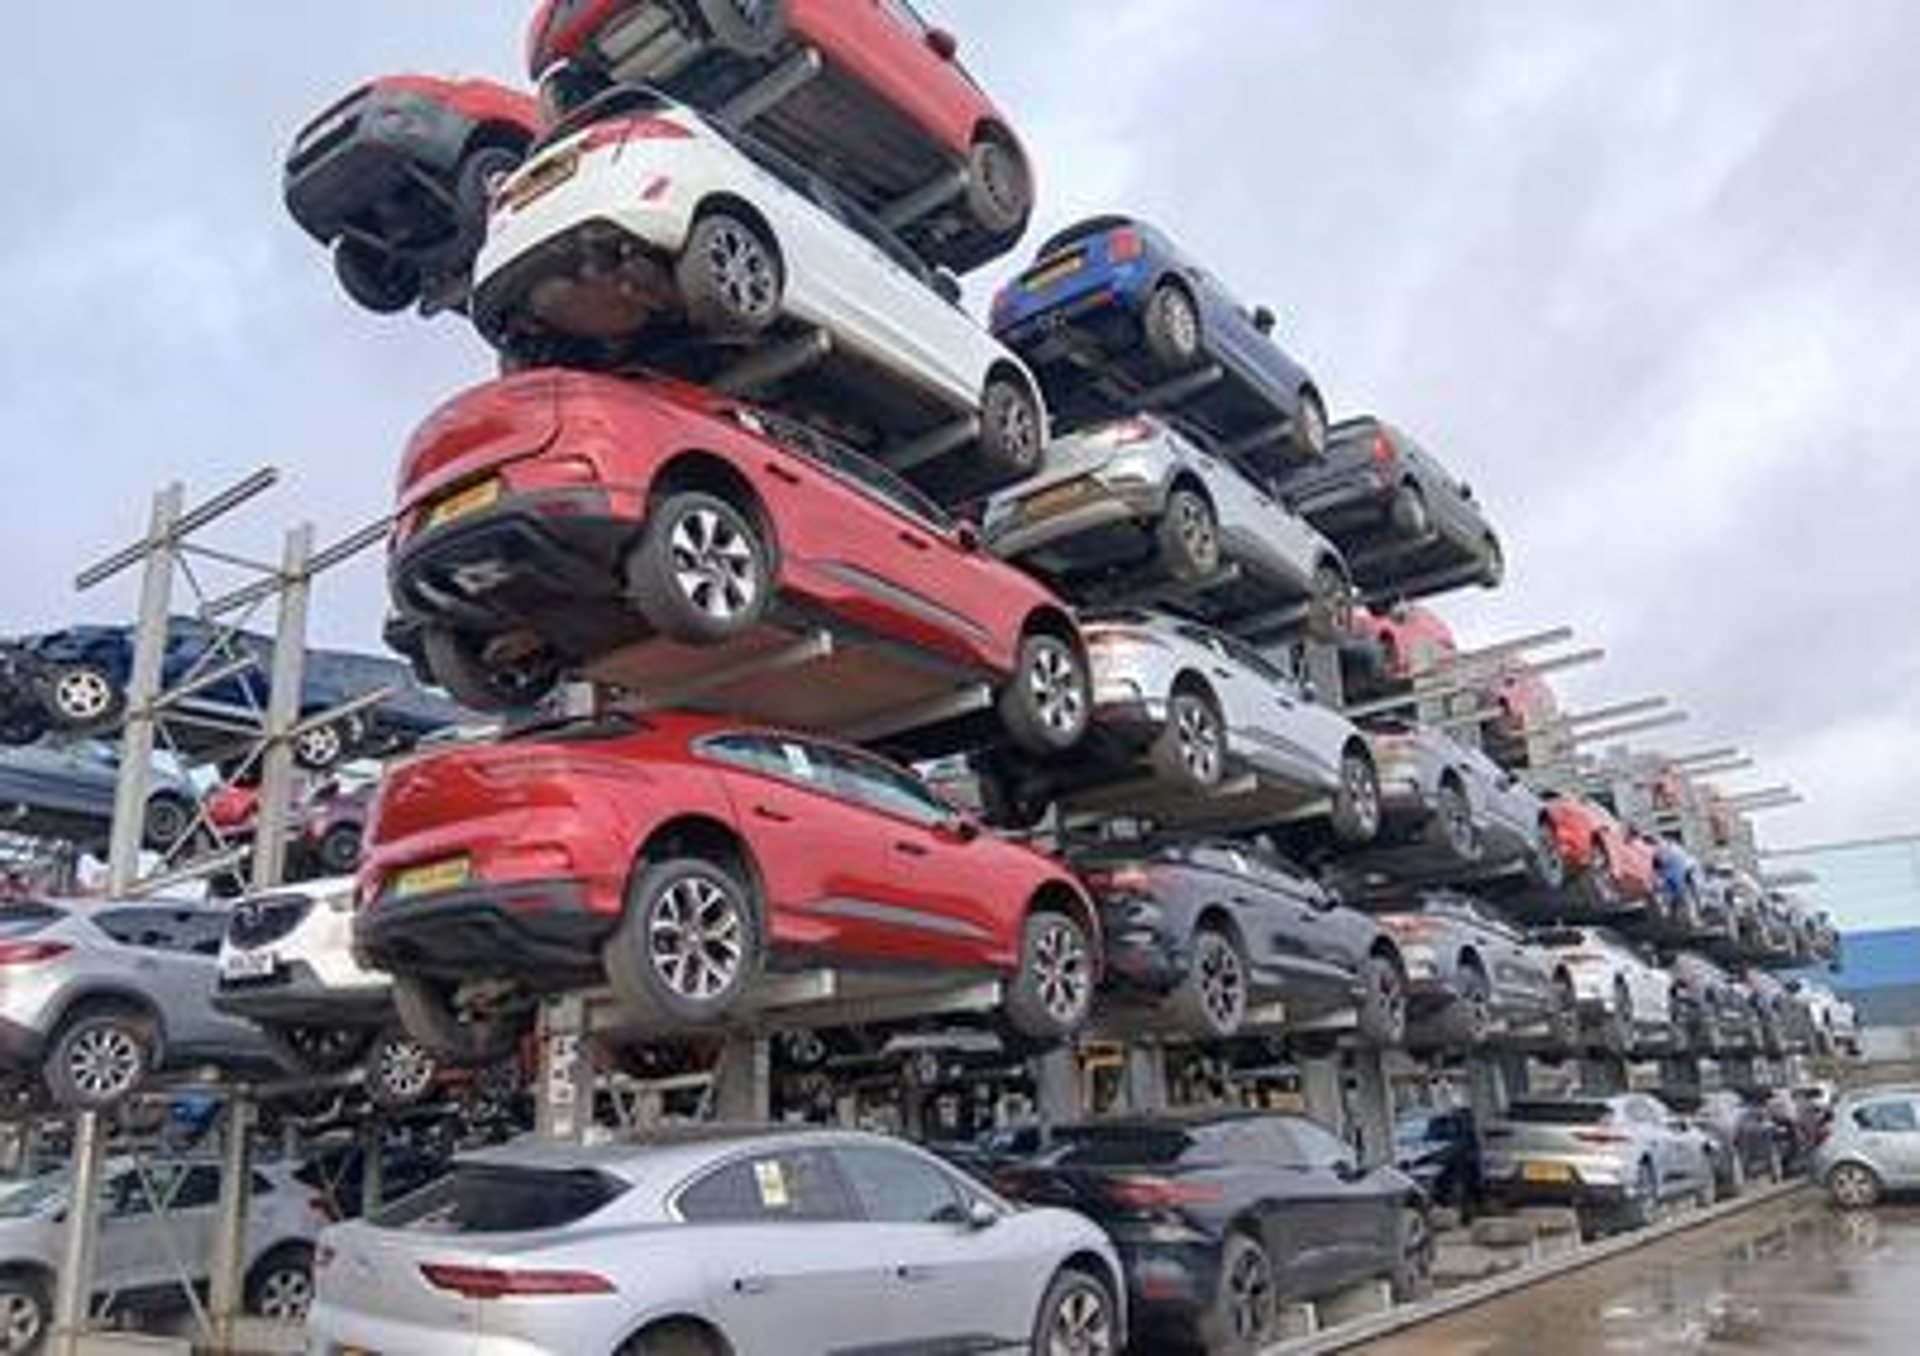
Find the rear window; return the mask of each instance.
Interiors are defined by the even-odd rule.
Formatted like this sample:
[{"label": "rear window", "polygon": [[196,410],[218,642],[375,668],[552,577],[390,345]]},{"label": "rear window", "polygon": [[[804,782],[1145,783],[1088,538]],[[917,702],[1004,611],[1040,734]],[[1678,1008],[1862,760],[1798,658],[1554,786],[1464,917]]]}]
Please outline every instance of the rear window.
[{"label": "rear window", "polygon": [[422,1233],[483,1234],[544,1230],[572,1224],[591,1216],[627,1190],[626,1184],[604,1173],[589,1169],[535,1169],[493,1164],[458,1164],[449,1174],[392,1204],[374,1217],[376,1225]]},{"label": "rear window", "polygon": [[1054,1133],[1055,1150],[1050,1159],[1054,1164],[1080,1166],[1139,1165],[1177,1162],[1195,1143],[1184,1130],[1172,1127],[1139,1126],[1081,1127],[1062,1128]]},{"label": "rear window", "polygon": [[19,902],[0,907],[0,936],[24,936],[38,931],[64,917],[62,911],[50,905],[34,902]]},{"label": "rear window", "polygon": [[1513,1122],[1556,1125],[1577,1125],[1598,1123],[1606,1119],[1611,1108],[1605,1102],[1556,1101],[1516,1101],[1510,1106],[1506,1118]]}]

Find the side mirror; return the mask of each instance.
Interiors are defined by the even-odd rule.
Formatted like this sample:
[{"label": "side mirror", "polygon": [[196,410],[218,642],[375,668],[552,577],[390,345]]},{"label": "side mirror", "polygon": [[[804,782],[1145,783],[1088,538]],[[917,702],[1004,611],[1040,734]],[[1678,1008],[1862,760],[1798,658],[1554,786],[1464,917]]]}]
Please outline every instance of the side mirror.
[{"label": "side mirror", "polygon": [[961,519],[956,524],[954,530],[954,542],[963,550],[970,552],[980,550],[982,540],[979,527],[969,519]]},{"label": "side mirror", "polygon": [[984,1200],[975,1198],[969,1201],[966,1211],[965,1220],[967,1227],[974,1230],[982,1230],[992,1226],[998,1222],[1000,1213]]},{"label": "side mirror", "polygon": [[950,30],[931,28],[925,34],[925,41],[928,48],[943,61],[953,61],[957,55],[959,46],[957,38]]},{"label": "side mirror", "polygon": [[1253,308],[1249,317],[1254,328],[1263,335],[1270,335],[1275,327],[1276,323],[1276,317],[1272,310],[1263,304]]},{"label": "side mirror", "polygon": [[968,815],[956,813],[945,820],[937,827],[941,835],[959,843],[971,843],[980,836],[980,825]]}]

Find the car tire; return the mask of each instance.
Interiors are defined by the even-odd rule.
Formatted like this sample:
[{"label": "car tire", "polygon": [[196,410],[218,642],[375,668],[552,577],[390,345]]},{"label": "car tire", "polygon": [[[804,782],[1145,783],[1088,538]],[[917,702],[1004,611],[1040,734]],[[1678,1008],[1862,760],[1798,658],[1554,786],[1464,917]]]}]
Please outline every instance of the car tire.
[{"label": "car tire", "polygon": [[1031,1351],[1046,1356],[1056,1352],[1118,1353],[1120,1329],[1115,1300],[1105,1283],[1083,1270],[1068,1266],[1056,1274],[1040,1301],[1032,1330]]},{"label": "car tire", "polygon": [[1529,866],[1535,883],[1545,890],[1556,891],[1564,887],[1567,877],[1567,865],[1550,820],[1543,818],[1537,826],[1534,844],[1529,857]]},{"label": "car tire", "polygon": [[773,586],[772,553],[763,534],[747,513],[721,497],[698,491],[679,491],[664,496],[650,511],[642,538],[629,559],[626,573],[629,594],[651,628],[667,638],[691,645],[716,645],[736,638],[759,624],[769,605]]},{"label": "car tire", "polygon": [[1476,960],[1461,964],[1458,991],[1446,1012],[1446,1025],[1449,1042],[1467,1050],[1478,1049],[1487,1042],[1493,1026],[1491,983],[1485,969]]},{"label": "car tire", "polygon": [[697,856],[646,862],[630,883],[621,922],[603,946],[603,960],[609,983],[627,1011],[643,1026],[673,1031],[714,1028],[730,1018],[754,985],[763,963],[761,917],[755,894],[739,871]]},{"label": "car tire", "polygon": [[482,1018],[462,1018],[454,1009],[449,996],[440,984],[415,976],[394,975],[392,979],[393,1005],[405,1032],[443,1063],[468,1069],[495,1063],[512,1055],[531,1027],[531,1011],[495,1014]]},{"label": "car tire", "polygon": [[1576,1050],[1580,1043],[1580,1018],[1576,991],[1569,976],[1562,974],[1555,977],[1553,984],[1555,996],[1553,1009],[1549,1016],[1548,1025],[1550,1043],[1557,1051],[1568,1052]]},{"label": "car tire", "polygon": [[1387,507],[1387,517],[1396,534],[1404,539],[1423,540],[1432,532],[1432,517],[1424,494],[1416,484],[1404,483],[1393,492]]},{"label": "car tire", "polygon": [[351,875],[357,870],[362,856],[363,840],[363,826],[356,823],[342,823],[331,826],[322,836],[315,849],[315,857],[322,873],[331,876]]},{"label": "car tire", "polygon": [[1250,1002],[1250,969],[1242,943],[1229,927],[1211,921],[1194,931],[1186,971],[1177,987],[1166,998],[1164,1013],[1182,1032],[1201,1040],[1225,1040],[1237,1034],[1245,1021]]},{"label": "car tire", "polygon": [[397,1110],[419,1105],[432,1091],[439,1076],[439,1065],[432,1052],[397,1025],[384,1028],[376,1034],[365,1053],[365,1088],[368,1097],[375,1107],[385,1110]]},{"label": "car tire", "polygon": [[1269,1343],[1276,1331],[1279,1304],[1272,1262],[1262,1245],[1246,1233],[1238,1230],[1228,1233],[1223,1245],[1216,1293],[1199,1320],[1200,1335],[1210,1356],[1251,1356]]},{"label": "car tire", "polygon": [[1043,463],[1047,438],[1046,415],[1038,397],[1022,379],[1004,370],[991,374],[982,390],[979,417],[978,453],[982,471],[976,483],[995,487],[1016,482],[1037,473]]},{"label": "car tire", "polygon": [[1211,694],[1195,684],[1176,688],[1168,704],[1167,720],[1151,751],[1150,758],[1157,775],[1170,784],[1202,796],[1215,792],[1225,779],[1227,760],[1227,734],[1217,703]]},{"label": "car tire", "polygon": [[1199,362],[1204,346],[1203,326],[1197,304],[1183,283],[1168,279],[1157,284],[1147,299],[1142,318],[1144,340],[1149,353],[1157,366],[1171,373],[1186,372]]},{"label": "car tire", "polygon": [[1220,570],[1222,557],[1218,519],[1212,504],[1197,490],[1188,486],[1178,486],[1170,491],[1156,529],[1160,557],[1167,574],[1176,581],[1191,583],[1209,578]]},{"label": "car tire", "polygon": [[785,0],[697,0],[698,10],[712,40],[738,57],[757,59],[770,55],[785,38],[787,24]]},{"label": "car tire", "polygon": [[1339,770],[1339,784],[1334,793],[1330,821],[1334,836],[1343,843],[1354,845],[1371,842],[1379,831],[1381,815],[1380,794],[1377,773],[1370,755],[1356,743],[1342,752]]},{"label": "car tire", "polygon": [[761,333],[780,316],[784,291],[784,268],[774,242],[760,226],[728,211],[711,211],[694,224],[674,270],[687,322],[695,329],[716,337],[745,337]]},{"label": "car tire", "polygon": [[194,824],[195,812],[193,805],[184,796],[164,791],[150,795],[142,819],[142,843],[149,850],[162,853],[169,852],[187,838]]},{"label": "car tire", "polygon": [[122,1005],[84,1005],[63,1019],[43,1058],[43,1081],[52,1100],[61,1107],[74,1110],[102,1108],[115,1105],[137,1090],[158,1062],[156,1026],[151,1016]]},{"label": "car tire", "polygon": [[1315,638],[1328,643],[1337,643],[1351,633],[1354,615],[1353,590],[1347,574],[1340,566],[1329,560],[1316,567],[1311,580],[1307,631]]},{"label": "car tire", "polygon": [[52,1292],[48,1279],[22,1270],[0,1270],[0,1351],[12,1356],[29,1356],[43,1350],[51,1322]]},{"label": "car tire", "polygon": [[1028,754],[1045,756],[1063,753],[1077,744],[1085,733],[1091,716],[1091,684],[1087,660],[1079,643],[1045,631],[1028,631],[1019,642],[1015,672],[1003,687],[997,700],[999,715],[1014,743]]},{"label": "car tire", "polygon": [[85,661],[57,665],[45,679],[45,702],[54,723],[64,729],[84,733],[100,732],[115,725],[125,711],[126,693],[104,667]]},{"label": "car tire", "polygon": [[1017,968],[1006,981],[1003,1011],[1010,1030],[1023,1040],[1043,1047],[1059,1043],[1083,1026],[1092,1008],[1096,963],[1091,939],[1085,925],[1068,913],[1056,909],[1035,908],[1023,919]]},{"label": "car tire", "polygon": [[1357,1006],[1357,1029],[1362,1040],[1378,1048],[1396,1048],[1405,1042],[1408,1021],[1406,976],[1399,962],[1390,956],[1376,953],[1363,958],[1359,968],[1360,996]]},{"label": "car tire", "polygon": [[291,1072],[304,1075],[322,1075],[336,1073],[353,1065],[367,1050],[370,1037],[365,1030],[335,1025],[259,1023],[259,1031],[275,1058]]},{"label": "car tire", "polygon": [[1843,1210],[1855,1210],[1871,1208],[1879,1201],[1883,1188],[1878,1174],[1863,1164],[1843,1161],[1828,1172],[1825,1183],[1829,1195],[1835,1205]]},{"label": "car tire", "polygon": [[365,309],[378,314],[396,314],[420,300],[424,280],[421,269],[415,262],[363,240],[343,237],[335,240],[332,251],[332,261],[336,279],[351,300]]},{"label": "car tire", "polygon": [[244,1288],[245,1307],[248,1313],[276,1322],[296,1326],[303,1322],[313,1299],[314,1246],[304,1242],[287,1242],[272,1247],[249,1269]]},{"label": "car tire", "polygon": [[731,1349],[723,1347],[717,1339],[691,1322],[671,1321],[654,1326],[623,1343],[618,1349],[616,1356],[727,1356]]},{"label": "car tire", "polygon": [[969,152],[967,166],[966,204],[969,215],[980,228],[992,236],[1003,236],[1020,232],[1031,216],[1034,200],[1033,176],[1024,153],[1004,133],[988,128],[975,138]]},{"label": "car tire", "polygon": [[468,270],[484,242],[494,183],[517,169],[525,160],[525,150],[502,145],[482,145],[469,152],[459,167],[454,186],[454,197],[457,213],[455,244],[450,252],[461,271]]},{"label": "car tire", "polygon": [[1659,1215],[1661,1206],[1661,1186],[1658,1174],[1651,1161],[1642,1159],[1636,1167],[1633,1192],[1624,1204],[1622,1212],[1626,1228],[1639,1229],[1651,1225]]},{"label": "car tire", "polygon": [[444,689],[459,705],[484,714],[501,713],[531,707],[547,695],[559,681],[561,669],[559,658],[543,647],[504,665],[485,659],[486,643],[477,637],[439,625],[423,626],[419,634],[422,659],[431,683]]},{"label": "car tire", "polygon": [[1298,407],[1291,423],[1290,442],[1295,457],[1305,462],[1320,462],[1327,454],[1329,435],[1327,414],[1320,396],[1311,388],[1303,388],[1298,394]]},{"label": "car tire", "polygon": [[310,772],[326,772],[346,760],[352,751],[353,741],[346,722],[337,720],[319,723],[301,731],[293,737],[293,756],[296,766]]},{"label": "car tire", "polygon": [[1426,1298],[1432,1291],[1433,1233],[1425,1212],[1412,1206],[1401,1210],[1398,1237],[1398,1257],[1389,1281],[1394,1302],[1404,1304]]},{"label": "car tire", "polygon": [[1455,863],[1470,864],[1478,861],[1482,854],[1482,845],[1464,789],[1456,781],[1444,780],[1438,787],[1434,811],[1429,830],[1433,844],[1444,851]]}]

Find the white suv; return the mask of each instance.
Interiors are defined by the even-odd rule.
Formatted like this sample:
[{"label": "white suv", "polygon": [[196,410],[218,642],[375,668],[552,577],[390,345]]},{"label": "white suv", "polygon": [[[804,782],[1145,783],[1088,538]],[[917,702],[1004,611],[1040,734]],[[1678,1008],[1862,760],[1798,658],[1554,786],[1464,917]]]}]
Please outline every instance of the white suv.
[{"label": "white suv", "polygon": [[431,1090],[437,1069],[431,1055],[402,1032],[393,1009],[389,975],[362,965],[352,951],[354,881],[344,876],[294,885],[236,900],[220,950],[214,1006],[256,1024],[283,1060],[306,1073],[335,1073],[365,1060],[367,1095],[384,1106],[415,1104]]}]

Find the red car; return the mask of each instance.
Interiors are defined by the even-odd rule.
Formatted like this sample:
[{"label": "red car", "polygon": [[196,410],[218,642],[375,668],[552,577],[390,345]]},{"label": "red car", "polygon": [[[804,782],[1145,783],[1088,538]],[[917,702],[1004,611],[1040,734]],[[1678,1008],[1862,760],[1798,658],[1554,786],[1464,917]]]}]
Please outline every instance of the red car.
[{"label": "red car", "polygon": [[[1012,249],[1025,230],[1035,197],[1029,158],[1002,115],[958,62],[953,34],[929,26],[905,0],[546,0],[535,15],[528,41],[529,72],[557,117],[612,81],[652,84],[678,100],[750,124],[755,135],[828,177],[893,227],[926,261],[964,272]],[[761,109],[754,87],[784,89],[779,100]]]},{"label": "red car", "polygon": [[[397,615],[388,639],[468,706],[487,710],[526,704],[576,665],[632,687],[659,680],[667,664],[679,678],[741,665],[742,647],[765,643],[763,623],[800,631],[823,622],[866,643],[841,647],[791,682],[759,682],[754,697],[728,699],[730,711],[817,728],[823,701],[898,710],[932,684],[941,694],[984,681],[997,689],[999,713],[1014,741],[1032,753],[1060,752],[1076,743],[1087,726],[1089,690],[1085,655],[1070,611],[1035,580],[980,549],[976,536],[889,471],[794,422],[679,383],[544,370],[504,378],[455,397],[418,430],[404,461],[388,574]],[[669,642],[636,661],[631,646],[650,637]],[[614,654],[619,673],[592,668]]]},{"label": "red car", "polygon": [[1350,629],[1354,636],[1379,647],[1382,677],[1391,681],[1407,681],[1430,674],[1455,659],[1457,648],[1453,632],[1443,620],[1424,606],[1402,603],[1384,611],[1357,610]]},{"label": "red car", "polygon": [[[290,818],[287,866],[294,877],[349,875],[358,867],[365,817],[373,792],[370,783],[349,788],[330,778],[308,788],[300,797]],[[260,794],[256,784],[235,783],[219,787],[205,799],[208,822],[229,846],[250,843],[255,833]]]},{"label": "red car", "polygon": [[1510,661],[1499,669],[1486,689],[1485,698],[1493,707],[1493,717],[1486,730],[1488,742],[1503,751],[1511,751],[1516,761],[1525,761],[1530,739],[1545,729],[1559,714],[1558,702],[1549,684],[1524,662]]},{"label": "red car", "polygon": [[394,313],[418,301],[428,310],[464,304],[471,266],[484,237],[492,181],[518,166],[540,129],[538,106],[531,96],[484,80],[447,80],[418,74],[383,77],[357,89],[309,122],[299,133],[284,165],[284,196],[289,211],[304,230],[332,250],[337,278],[352,300],[377,313]]},{"label": "red car", "polygon": [[1547,800],[1546,811],[1552,827],[1551,841],[1560,856],[1563,868],[1561,875],[1571,889],[1582,892],[1591,907],[1608,912],[1637,909],[1655,896],[1657,874],[1652,841],[1623,825],[1602,806],[1582,798],[1555,795]]},{"label": "red car", "polygon": [[979,971],[1005,975],[1004,1019],[1019,1036],[1051,1042],[1074,1030],[1088,1014],[1100,950],[1097,916],[1078,882],[1058,861],[986,834],[909,773],[864,751],[806,736],[682,712],[536,728],[499,744],[438,750],[390,768],[371,817],[355,939],[365,960],[394,974],[397,1005],[412,1035],[447,1057],[471,1062],[496,1057],[526,1028],[532,995],[610,984],[640,1029],[660,1033],[710,1028],[747,1008],[761,970],[820,964],[936,972]]}]

